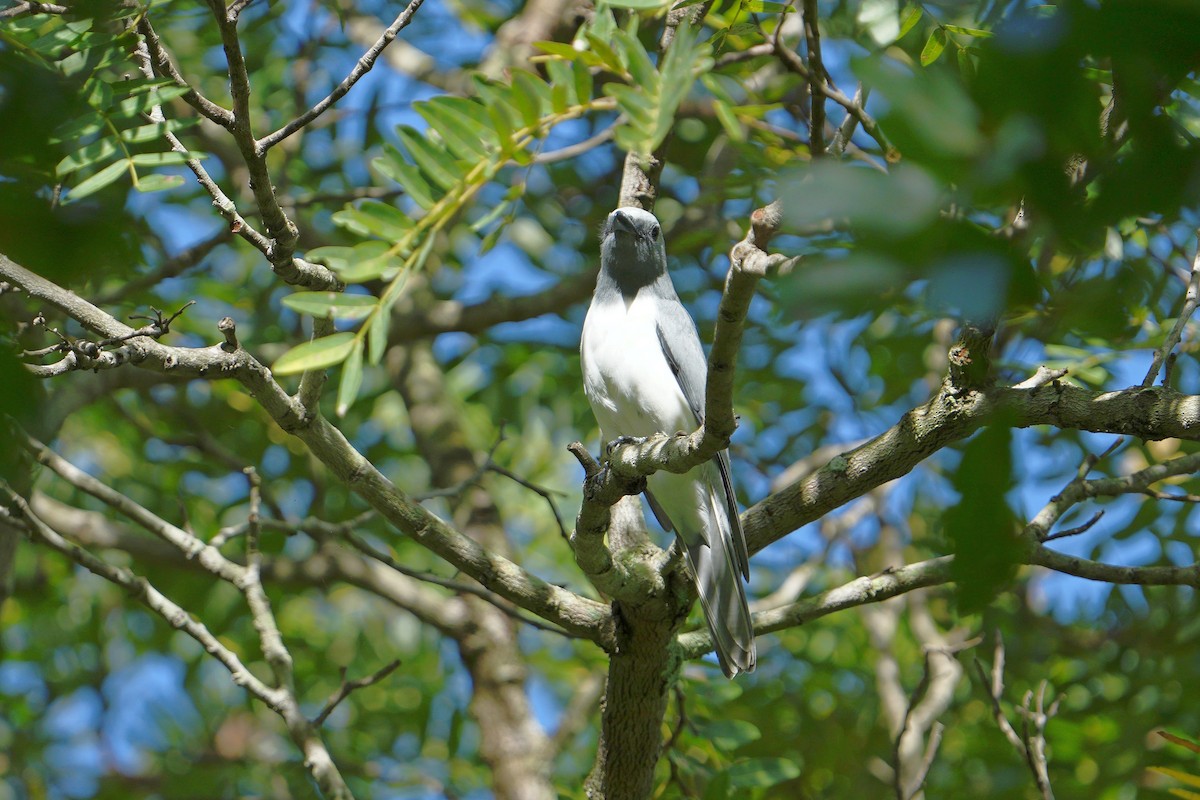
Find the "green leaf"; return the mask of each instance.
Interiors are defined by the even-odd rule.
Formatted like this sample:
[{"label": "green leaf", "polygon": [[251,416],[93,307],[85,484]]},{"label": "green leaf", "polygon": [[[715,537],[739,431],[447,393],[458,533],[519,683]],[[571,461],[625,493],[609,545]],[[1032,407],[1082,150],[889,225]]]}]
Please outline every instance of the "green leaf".
[{"label": "green leaf", "polygon": [[109,110],[109,117],[114,118],[138,118],[143,114],[148,113],[154,107],[184,94],[189,90],[174,86],[167,86],[163,87],[156,87],[153,91],[126,98]]},{"label": "green leaf", "polygon": [[524,125],[523,115],[517,103],[518,90],[513,86],[500,84],[487,81],[476,75],[473,82],[477,93],[490,118],[497,123],[496,128],[501,140],[511,139],[511,133],[514,128]]},{"label": "green leaf", "polygon": [[591,52],[595,53],[605,68],[617,75],[625,74],[625,66],[620,58],[607,41],[589,31],[586,36]]},{"label": "green leaf", "polygon": [[993,36],[993,32],[986,30],[967,27],[949,24],[942,26],[949,31],[978,38],[988,38]]},{"label": "green leaf", "polygon": [[538,41],[533,43],[533,45],[544,52],[569,61],[574,61],[581,58],[586,51],[577,50],[573,45],[564,42],[544,41]]},{"label": "green leaf", "polygon": [[272,366],[273,372],[277,375],[297,374],[305,371],[326,368],[342,362],[350,353],[355,346],[356,336],[352,331],[337,333],[301,344],[284,353]]},{"label": "green leaf", "polygon": [[[360,283],[371,280],[389,277],[389,273],[393,273],[401,268],[402,264],[400,256],[391,252],[386,242],[372,241],[361,244],[355,248],[356,254],[354,261],[339,272],[339,276],[348,283]],[[369,245],[379,246],[379,251],[373,253],[366,251]]]},{"label": "green leaf", "polygon": [[115,95],[128,97],[146,93],[156,89],[162,89],[175,86],[172,80],[164,78],[136,78],[126,80],[114,81],[110,85]]},{"label": "green leaf", "polygon": [[368,324],[367,336],[368,342],[368,356],[370,363],[376,365],[380,363],[386,350],[390,323],[390,313],[377,313]]},{"label": "green leaf", "polygon": [[918,5],[914,5],[907,8],[901,20],[899,30],[896,39],[898,41],[908,34],[918,23],[921,19],[923,15],[923,8]]},{"label": "green leaf", "polygon": [[56,174],[60,177],[67,175],[81,168],[103,161],[107,161],[121,150],[114,138],[105,138],[77,149],[62,159],[56,167]]},{"label": "green leaf", "polygon": [[705,790],[702,800],[730,800],[732,789],[730,778],[727,770],[721,770],[709,782]]},{"label": "green leaf", "polygon": [[96,134],[105,128],[106,122],[103,116],[94,113],[84,115],[68,121],[56,128],[53,136],[48,140],[52,143],[72,142]]},{"label": "green leaf", "polygon": [[[698,72],[702,72],[712,61],[707,43],[697,43],[698,32],[688,24],[680,25],[670,48],[661,61],[658,72],[643,76],[636,87],[612,83],[606,84],[603,91],[616,100],[620,109],[629,117],[629,122],[618,129],[616,135],[618,144],[627,150],[645,155],[653,152],[663,142],[673,126],[677,109],[690,90]],[[639,54],[646,55],[634,38],[617,36],[630,60],[630,70],[636,74],[642,74],[647,68],[646,63],[639,63]]]},{"label": "green leaf", "polygon": [[560,115],[565,113],[571,104],[569,93],[574,82],[564,83],[556,81],[552,81],[551,86],[551,109],[554,114]]},{"label": "green leaf", "polygon": [[670,4],[670,0],[606,0],[607,5],[614,8],[624,8],[638,10],[646,10],[663,8]]},{"label": "green leaf", "polygon": [[114,182],[130,168],[129,162],[122,159],[102,169],[68,190],[66,203],[76,202],[96,192]]},{"label": "green leaf", "polygon": [[340,246],[327,246],[317,248],[307,251],[304,258],[315,263],[322,264],[338,273],[349,266],[355,254],[355,248]]},{"label": "green leaf", "polygon": [[748,721],[733,719],[723,719],[695,723],[697,735],[711,742],[720,751],[731,751],[762,737],[758,727]]},{"label": "green leaf", "polygon": [[928,66],[937,61],[944,51],[948,40],[948,34],[944,28],[938,26],[931,34],[920,54],[920,62],[922,66]]},{"label": "green leaf", "polygon": [[575,61],[572,66],[572,76],[575,87],[575,95],[579,104],[584,104],[591,100],[593,93],[593,78],[587,65],[581,61]]},{"label": "green leaf", "polygon": [[489,147],[496,147],[499,143],[499,136],[492,126],[488,110],[484,104],[474,99],[444,95],[429,102],[437,106],[448,116],[457,119],[464,132],[478,138]]},{"label": "green leaf", "polygon": [[195,152],[182,153],[174,151],[154,153],[142,153],[133,155],[131,159],[134,164],[141,166],[170,166],[183,165],[189,160],[206,158],[206,154]]},{"label": "green leaf", "polygon": [[714,110],[719,121],[732,140],[740,142],[746,140],[746,134],[730,105],[724,101],[719,99],[714,99]]},{"label": "green leaf", "polygon": [[113,92],[111,85],[101,80],[92,80],[90,83],[92,87],[86,98],[88,104],[94,108],[100,110],[106,109],[112,104],[113,96]]},{"label": "green leaf", "polygon": [[[436,202],[433,189],[421,175],[419,169],[406,161],[401,153],[392,145],[384,144],[385,155],[376,158],[371,161],[371,166],[382,175],[398,183],[405,191],[422,209],[429,210]],[[338,215],[334,214],[335,223]]]},{"label": "green leaf", "polygon": [[960,501],[943,514],[942,524],[955,556],[951,568],[960,613],[975,613],[986,608],[1015,574],[1022,555],[1022,546],[1017,534],[1017,521],[1006,500],[1005,494],[1013,485],[1010,427],[1001,422],[983,429],[963,447],[963,456],[951,483],[960,496]]},{"label": "green leaf", "polygon": [[513,95],[517,108],[520,112],[523,123],[526,128],[537,128],[540,124],[543,106],[550,106],[550,89],[541,79],[534,75],[525,71],[518,71],[513,74],[513,87],[515,91]]},{"label": "green leaf", "polygon": [[579,100],[575,92],[575,77],[570,64],[563,61],[553,60],[545,63],[552,90],[552,101],[556,113],[563,113],[568,106],[577,105]]},{"label": "green leaf", "polygon": [[423,103],[413,103],[413,108],[428,122],[431,129],[435,131],[456,157],[470,161],[477,161],[487,157],[487,152],[482,144],[480,132],[471,129],[462,119],[451,112],[442,104],[432,101]]},{"label": "green leaf", "polygon": [[435,184],[447,191],[456,186],[462,176],[461,171],[450,156],[445,151],[429,142],[421,133],[408,126],[400,126],[397,131],[399,137],[416,164]]},{"label": "green leaf", "polygon": [[413,220],[401,210],[390,204],[374,200],[363,200],[358,206],[344,209],[335,214],[336,222],[347,227],[351,227],[361,235],[371,235],[393,243],[403,238],[414,226]]},{"label": "green leaf", "polygon": [[362,384],[363,366],[363,344],[361,338],[355,338],[352,348],[344,363],[339,383],[336,402],[336,415],[343,418],[357,397]]},{"label": "green leaf", "polygon": [[180,120],[172,120],[144,125],[126,129],[120,132],[120,137],[123,141],[136,144],[162,139],[167,132],[173,132],[199,123],[199,117]]},{"label": "green leaf", "polygon": [[369,315],[378,303],[377,298],[367,295],[352,294],[324,291],[326,292],[298,292],[284,297],[282,301],[285,306],[295,311],[317,317],[355,320],[362,319]]},{"label": "green leaf", "polygon": [[957,53],[957,63],[960,74],[965,81],[969,81],[975,76],[975,66],[971,56],[970,48],[960,48]]},{"label": "green leaf", "polygon": [[657,91],[660,80],[659,74],[648,54],[638,38],[624,31],[618,31],[615,38],[619,48],[619,55],[623,56],[623,60],[631,76],[636,87],[644,89],[648,92]]},{"label": "green leaf", "polygon": [[[779,14],[789,13],[794,10],[794,6],[787,4],[765,0],[742,0],[740,7],[744,12],[751,13],[756,13]],[[676,9],[682,6],[673,4],[672,8]],[[698,0],[700,3],[704,0]]]},{"label": "green leaf", "polygon": [[800,765],[791,760],[780,758],[753,758],[735,762],[728,770],[731,787],[745,789],[757,788],[769,788],[798,777],[801,773]]},{"label": "green leaf", "polygon": [[185,178],[179,175],[155,174],[139,175],[133,187],[138,191],[144,193],[159,191],[178,187],[185,183]]}]

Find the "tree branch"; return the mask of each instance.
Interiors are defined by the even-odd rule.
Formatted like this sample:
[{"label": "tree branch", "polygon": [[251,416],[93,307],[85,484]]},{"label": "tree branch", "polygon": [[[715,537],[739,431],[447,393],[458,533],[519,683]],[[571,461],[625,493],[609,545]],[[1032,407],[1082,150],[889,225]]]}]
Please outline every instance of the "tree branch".
[{"label": "tree branch", "polygon": [[41,13],[59,15],[67,13],[69,9],[65,6],[56,4],[37,2],[37,0],[19,0],[15,5],[0,11],[0,19],[14,19],[24,15]]},{"label": "tree branch", "polygon": [[828,80],[821,54],[817,0],[803,0],[803,21],[809,61],[809,69],[814,80],[810,80],[810,136],[809,141],[811,157],[816,158],[825,153],[824,130],[826,118],[824,104],[826,95],[815,87],[815,83],[819,82],[824,85]]},{"label": "tree branch", "polygon": [[408,5],[383,32],[378,39],[359,59],[348,75],[324,98],[307,111],[281,128],[259,140],[257,144],[258,151],[264,153],[285,139],[314,121],[350,91],[354,84],[370,71],[381,53],[410,22],[424,0],[410,0]]},{"label": "tree branch", "polygon": [[251,673],[234,653],[226,647],[194,616],[165,596],[146,579],[128,570],[111,566],[82,548],[68,541],[38,518],[24,498],[16,494],[3,482],[0,487],[17,508],[32,534],[42,542],[100,577],[126,589],[130,594],[164,619],[173,627],[187,633],[228,669],[235,683],[243,687],[283,718],[293,741],[303,753],[305,766],[326,795],[335,800],[351,800],[352,796],[316,729],[300,712],[299,705],[290,685],[268,687]]},{"label": "tree branch", "polygon": [[145,45],[154,76],[169,78],[179,87],[187,91],[180,97],[205,118],[228,130],[232,128],[234,118],[232,112],[216,104],[201,94],[184,78],[175,65],[157,33],[152,26],[147,15],[142,15],[138,22],[137,29]]},{"label": "tree branch", "polygon": [[1200,396],[1184,395],[1164,387],[1134,387],[1120,391],[1094,391],[1056,381],[1032,388],[992,387],[961,392],[946,384],[929,402],[906,413],[897,424],[875,438],[832,459],[814,473],[764,499],[743,514],[743,525],[751,553],[885,482],[901,477],[936,451],[994,421],[1020,428],[1047,424],[1058,428],[1137,436],[1149,440],[1176,438],[1200,441]]},{"label": "tree branch", "polygon": [[858,121],[864,132],[878,143],[886,158],[890,161],[895,158],[895,151],[873,117],[867,113],[861,102],[857,103],[816,74],[799,56],[781,41],[782,26],[778,26],[773,40],[775,53],[786,69],[801,76],[810,86],[814,97],[818,94],[833,101],[841,106]]},{"label": "tree branch", "polygon": [[[839,587],[775,610],[753,614],[754,630],[757,635],[799,626],[832,613],[865,604],[879,602],[921,588],[951,582],[951,555],[933,559],[885,571],[870,577],[859,577]],[[705,629],[680,634],[679,642],[685,658],[697,658],[712,650],[711,635]]]},{"label": "tree branch", "polygon": [[[1156,350],[1150,367],[1142,383],[1143,387],[1150,387],[1162,369],[1173,349],[1181,340],[1184,329],[1200,302],[1200,241],[1198,241],[1196,253],[1194,257],[1189,277],[1183,305],[1171,330],[1160,347]],[[1164,376],[1164,386],[1168,383],[1167,376]],[[1200,238],[1200,230],[1196,233]]]},{"label": "tree branch", "polygon": [[[606,646],[612,646],[611,613],[606,605],[587,599],[537,578],[506,558],[493,553],[458,532],[400,491],[349,443],[341,432],[322,416],[306,416],[304,409],[275,382],[269,370],[243,349],[227,352],[224,343],[205,348],[168,347],[150,339],[132,340],[130,362],[152,371],[194,378],[232,378],[238,380],[284,431],[298,437],[331,472],[399,529],[500,596],[576,634]],[[0,280],[6,280],[105,337],[129,334],[131,329],[88,302],[29,271],[0,254]]]}]

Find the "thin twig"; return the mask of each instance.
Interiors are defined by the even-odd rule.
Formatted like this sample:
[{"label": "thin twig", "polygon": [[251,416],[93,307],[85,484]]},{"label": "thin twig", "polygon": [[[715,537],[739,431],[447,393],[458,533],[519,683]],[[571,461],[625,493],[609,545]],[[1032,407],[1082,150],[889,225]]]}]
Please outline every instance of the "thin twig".
[{"label": "thin twig", "polygon": [[895,157],[894,148],[880,129],[876,120],[860,105],[856,103],[835,87],[818,78],[797,54],[780,41],[782,25],[776,31],[774,42],[775,53],[787,69],[799,75],[809,82],[814,94],[818,93],[840,105],[856,118],[866,133],[879,144],[886,158],[890,161]]},{"label": "thin twig", "polygon": [[401,665],[401,661],[396,659],[368,676],[350,681],[345,680],[347,671],[345,667],[341,668],[342,683],[338,690],[332,695],[320,712],[311,722],[316,727],[320,727],[337,706],[353,692],[359,689],[368,687],[385,679]]},{"label": "thin twig", "polygon": [[264,153],[274,146],[314,121],[350,91],[354,84],[371,70],[380,54],[411,21],[413,17],[422,4],[424,0],[410,0],[408,5],[385,30],[374,44],[363,54],[350,72],[330,93],[311,108],[276,131],[258,140],[257,147],[260,153]]},{"label": "thin twig", "polygon": [[1092,528],[1105,514],[1105,510],[1099,510],[1086,522],[1078,526],[1051,534],[1042,539],[1043,543],[1051,541],[1081,534]]},{"label": "thin twig", "polygon": [[[859,124],[859,119],[854,115],[848,113],[842,123],[836,130],[834,135],[826,148],[826,153],[833,156],[839,156],[848,149],[852,147],[852,140],[855,130]],[[857,85],[853,101],[857,107],[865,107],[870,90],[860,81]]]},{"label": "thin twig", "polygon": [[612,139],[615,135],[617,124],[615,123],[583,141],[548,152],[535,154],[532,159],[533,164],[546,164],[574,158]]},{"label": "thin twig", "polygon": [[553,495],[563,493],[547,489],[519,476],[506,468],[497,464],[489,457],[486,468],[491,471],[508,478],[542,497],[547,503],[553,515],[561,536],[565,540],[569,539],[569,535],[554,499]]},{"label": "thin twig", "polygon": [[1200,302],[1200,243],[1199,241],[1189,277],[1183,305],[1173,327],[1160,347],[1156,350],[1150,367],[1141,384],[1146,387],[1151,386],[1174,348],[1181,340],[1184,329]]},{"label": "thin twig", "polygon": [[277,713],[282,713],[284,695],[280,690],[269,687],[261,681],[191,613],[185,610],[166,597],[145,578],[127,569],[110,565],[78,545],[69,541],[52,529],[33,512],[25,498],[17,494],[3,481],[0,486],[11,505],[15,506],[28,529],[37,539],[99,577],[124,588],[135,598],[164,619],[173,627],[189,635],[229,670],[233,680]]},{"label": "thin twig", "polygon": [[389,555],[377,549],[353,533],[346,533],[341,537],[362,553],[390,567],[403,575],[457,592],[476,596],[488,602],[515,619],[532,627],[569,638],[583,638],[576,634],[522,612],[518,607],[481,586],[445,578],[429,573],[405,567]]}]

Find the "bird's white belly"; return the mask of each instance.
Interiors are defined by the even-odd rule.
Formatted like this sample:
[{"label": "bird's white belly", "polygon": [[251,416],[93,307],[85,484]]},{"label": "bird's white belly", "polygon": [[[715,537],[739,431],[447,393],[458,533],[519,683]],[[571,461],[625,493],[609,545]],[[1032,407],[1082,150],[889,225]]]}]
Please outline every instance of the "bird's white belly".
[{"label": "bird's white belly", "polygon": [[610,439],[620,436],[645,436],[693,429],[696,423],[675,376],[663,353],[657,334],[654,299],[642,291],[628,306],[619,300],[593,305],[589,310],[583,332],[581,351],[585,390],[604,437]]}]

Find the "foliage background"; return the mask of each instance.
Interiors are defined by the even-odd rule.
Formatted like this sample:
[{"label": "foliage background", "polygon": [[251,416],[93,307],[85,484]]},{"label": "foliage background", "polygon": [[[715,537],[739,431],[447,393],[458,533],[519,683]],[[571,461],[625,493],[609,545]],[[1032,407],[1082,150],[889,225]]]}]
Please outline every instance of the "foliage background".
[{"label": "foliage background", "polygon": [[[924,402],[941,383],[957,319],[1002,319],[992,361],[1001,381],[1018,383],[1044,364],[1093,389],[1138,385],[1179,313],[1195,253],[1198,12],[1187,3],[817,3],[823,60],[815,63],[793,15],[774,2],[714,3],[681,67],[654,57],[664,9],[655,4],[425,4],[382,61],[330,112],[271,151],[264,162],[308,258],[347,270],[412,235],[352,281],[377,298],[398,287],[377,366],[368,359],[356,393],[332,381],[322,407],[358,449],[409,493],[446,488],[422,444],[404,371],[431,357],[441,406],[456,420],[455,444],[548,491],[568,527],[580,501],[580,473],[564,447],[574,439],[599,444],[580,386],[576,344],[597,260],[596,226],[617,205],[625,150],[665,148],[656,211],[667,230],[673,279],[707,341],[729,259],[751,209],[779,195],[788,213],[776,250],[805,258],[793,272],[767,283],[751,309],[734,395],[741,425],[731,447],[741,499],[748,507]],[[972,660],[991,666],[993,633],[1006,645],[1006,708],[1045,680],[1062,703],[1045,731],[1057,797],[1127,798],[1167,791],[1148,765],[1196,766],[1152,734],[1200,731],[1192,684],[1200,669],[1194,587],[1117,587],[1003,562],[1002,538],[1033,515],[1115,437],[1041,427],[984,435],[941,451],[913,472],[765,549],[753,559],[752,594],[811,594],[887,567],[956,552],[968,579],[765,637],[758,672],[729,684],[707,660],[687,665],[663,731],[671,743],[657,775],[661,796],[882,797],[894,757],[894,705],[922,685],[927,651],[982,636],[985,642],[945,660],[957,665],[939,716],[946,729],[926,783],[928,796],[1034,797],[1027,766],[1000,733]],[[310,715],[338,688],[340,667],[362,677],[399,658],[399,670],[338,706],[324,727],[327,744],[356,792],[375,797],[491,797],[470,679],[454,642],[325,565],[335,538],[303,520],[350,521],[365,509],[234,382],[171,379],[130,369],[79,372],[30,386],[7,354],[0,382],[4,406],[73,463],[205,539],[248,516],[247,465],[263,475],[265,515],[290,523],[262,534],[268,588]],[[118,106],[134,43],[133,17],[150,17],[181,71],[199,92],[227,104],[229,77],[209,10],[168,1],[143,8],[74,4],[65,18],[93,21],[68,35],[56,14],[0,20],[1,252],[120,316],[197,301],[172,327],[170,344],[212,345],[218,318],[233,316],[242,344],[270,364],[307,338],[312,324],[261,254],[238,238],[160,135],[118,153],[87,120],[129,131],[148,105]],[[57,554],[22,540],[0,621],[0,797],[313,797],[316,791],[279,720],[255,703],[191,640]],[[390,3],[250,3],[240,19],[257,132],[275,130],[328,94],[396,10]],[[43,472],[31,476],[46,508],[74,514],[70,528],[112,562],[135,566],[250,660],[258,655],[240,593],[117,524],[104,505]],[[519,637],[532,711],[548,732],[563,731],[551,777],[562,796],[577,797],[596,746],[597,695],[606,660],[596,647],[523,625]],[[1062,529],[1104,518],[1055,546],[1070,554],[1119,564],[1194,564],[1196,506],[1134,495],[1095,500],[1062,519]],[[549,504],[522,484],[492,471],[479,477],[519,563],[549,581],[588,592]],[[812,146],[809,82],[778,55],[753,52],[781,36],[846,93],[861,80],[876,136],[858,127],[842,153]],[[230,138],[168,90],[156,93],[179,137],[258,228],[245,160]],[[1113,477],[1196,450],[1194,443],[1126,438],[1093,469]],[[406,567],[454,578],[452,569],[374,517],[353,530]],[[446,95],[476,97],[495,139],[435,116],[418,102]],[[1180,392],[1200,393],[1190,327],[1169,373]],[[446,331],[423,326],[423,311],[450,299],[478,312]],[[13,332],[39,309],[0,296]],[[510,297],[544,297],[511,316],[482,314]],[[15,446],[4,450],[14,487],[31,477]],[[425,501],[441,517],[462,515],[454,494]],[[1197,495],[1194,475],[1183,475],[1162,490]],[[828,100],[827,144],[846,111]],[[1102,126],[1117,73],[1123,102]],[[531,142],[502,136],[536,119]],[[582,142],[595,144],[560,160],[541,157]],[[526,31],[569,47],[531,47]],[[450,197],[442,219],[419,208]],[[468,166],[492,163],[472,185]]]}]

